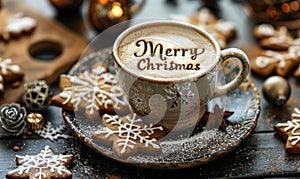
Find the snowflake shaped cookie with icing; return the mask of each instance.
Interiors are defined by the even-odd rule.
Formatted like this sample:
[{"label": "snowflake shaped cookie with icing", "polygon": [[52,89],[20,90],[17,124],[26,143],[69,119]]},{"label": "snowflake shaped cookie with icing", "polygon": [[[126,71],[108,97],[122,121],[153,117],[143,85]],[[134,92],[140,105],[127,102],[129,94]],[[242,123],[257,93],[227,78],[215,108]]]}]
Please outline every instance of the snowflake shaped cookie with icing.
[{"label": "snowflake shaped cookie with icing", "polygon": [[96,143],[105,145],[112,146],[113,149],[116,156],[122,158],[127,158],[139,152],[154,155],[159,155],[162,150],[158,141],[162,137],[166,134],[162,126],[153,126],[152,124],[146,125],[135,113],[122,117],[115,115],[109,115],[105,114],[102,118],[102,122],[105,127],[102,128],[92,133],[92,137]]},{"label": "snowflake shaped cookie with icing", "polygon": [[32,156],[26,155],[24,156],[16,155],[16,159],[18,167],[18,168],[8,172],[6,175],[7,179],[18,178],[40,179],[59,178],[66,179],[70,179],[72,178],[72,174],[68,169],[67,167],[72,163],[73,157],[72,155],[65,155],[61,154],[56,156],[54,152],[49,146],[45,146],[45,149],[40,152],[39,154]]},{"label": "snowflake shaped cookie with icing", "polygon": [[286,152],[293,154],[295,154],[300,153],[300,110],[297,108],[295,108],[292,113],[291,118],[291,120],[284,123],[279,123],[274,126],[275,131],[282,139],[286,141]]},{"label": "snowflake shaped cookie with icing", "polygon": [[85,115],[92,120],[99,116],[99,112],[102,113],[114,114],[116,113],[121,114],[128,113],[129,108],[127,104],[124,100],[124,95],[123,91],[117,84],[117,80],[115,76],[107,72],[107,67],[102,64],[96,64],[93,68],[91,72],[86,71],[75,76],[67,75],[61,75],[60,82],[60,87],[62,92],[55,96],[51,100],[51,104],[61,107],[66,110],[71,111],[85,111]]},{"label": "snowflake shaped cookie with icing", "polygon": [[3,40],[7,41],[13,37],[17,37],[21,35],[23,33],[28,33],[33,31],[37,25],[37,21],[33,18],[27,16],[23,16],[25,15],[21,13],[16,13],[8,18],[5,25],[4,26],[3,25],[4,29],[2,29],[2,33],[0,34],[0,38],[1,36]]}]

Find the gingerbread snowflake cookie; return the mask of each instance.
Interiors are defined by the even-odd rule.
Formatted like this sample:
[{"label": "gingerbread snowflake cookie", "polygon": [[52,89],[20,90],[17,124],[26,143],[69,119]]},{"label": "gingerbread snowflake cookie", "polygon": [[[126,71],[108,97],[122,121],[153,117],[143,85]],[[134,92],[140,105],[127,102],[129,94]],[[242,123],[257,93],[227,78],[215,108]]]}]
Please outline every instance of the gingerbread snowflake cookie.
[{"label": "gingerbread snowflake cookie", "polygon": [[16,157],[16,161],[18,166],[19,167],[9,172],[5,175],[9,179],[21,178],[38,179],[58,178],[63,179],[70,179],[72,178],[72,174],[68,169],[67,167],[70,166],[73,160],[73,155],[67,155],[61,154],[56,156],[54,152],[49,146],[45,146],[45,149],[40,152],[39,154],[33,156],[27,155],[23,156],[17,155]]},{"label": "gingerbread snowflake cookie", "polygon": [[183,16],[171,16],[170,18],[174,20],[183,21],[195,25],[204,29],[214,37],[217,41],[221,48],[221,49],[225,49],[227,46],[227,42],[234,37],[236,33],[236,29],[235,25],[231,22],[220,19],[217,19],[214,15],[210,10],[206,8],[202,8],[191,16],[187,17]]},{"label": "gingerbread snowflake cookie", "polygon": [[10,58],[6,58],[4,59],[0,58],[0,93],[3,93],[5,90],[5,84],[11,82],[17,81],[22,79],[24,75],[24,72],[20,66],[20,65],[13,63],[13,62]]},{"label": "gingerbread snowflake cookie", "polygon": [[23,15],[25,14],[19,13],[15,13],[17,14],[12,15],[8,18],[7,18],[6,22],[2,27],[2,29],[0,29],[0,40],[1,38],[6,41],[7,41],[14,37],[18,37],[23,34],[32,32],[36,27],[37,26],[37,22],[34,18]]},{"label": "gingerbread snowflake cookie", "polygon": [[291,118],[291,120],[284,123],[279,123],[274,126],[274,129],[277,134],[284,140],[286,141],[286,152],[293,154],[295,154],[300,153],[300,110],[297,108],[295,108],[292,113]]},{"label": "gingerbread snowflake cookie", "polygon": [[75,76],[67,75],[61,75],[60,80],[60,87],[62,92],[52,98],[50,104],[61,107],[66,110],[71,111],[85,111],[85,115],[90,119],[94,119],[101,113],[116,114],[114,113],[123,114],[128,113],[129,109],[128,105],[124,100],[124,94],[122,89],[118,85],[117,80],[115,76],[107,72],[107,67],[102,64],[96,64],[93,68],[91,72],[86,71]]},{"label": "gingerbread snowflake cookie", "polygon": [[134,113],[123,117],[119,117],[118,115],[109,115],[105,114],[102,118],[102,122],[105,127],[102,128],[92,133],[92,137],[95,142],[103,145],[112,146],[114,152],[117,157],[123,158],[127,158],[139,152],[147,154],[155,155],[159,155],[162,151],[160,144],[157,140],[161,138],[165,135],[164,127],[160,126],[154,126],[151,124],[148,125],[144,124],[143,120]]}]

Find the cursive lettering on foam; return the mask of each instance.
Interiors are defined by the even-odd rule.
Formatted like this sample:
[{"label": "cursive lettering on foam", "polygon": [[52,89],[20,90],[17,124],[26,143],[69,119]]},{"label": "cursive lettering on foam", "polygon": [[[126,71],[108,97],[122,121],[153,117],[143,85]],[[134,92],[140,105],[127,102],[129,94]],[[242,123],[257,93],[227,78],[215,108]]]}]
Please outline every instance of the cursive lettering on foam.
[{"label": "cursive lettering on foam", "polygon": [[134,54],[135,57],[141,57],[145,55],[149,51],[152,58],[157,52],[160,57],[161,60],[163,61],[167,59],[167,57],[176,56],[180,56],[185,57],[186,55],[190,55],[191,60],[196,60],[198,55],[204,54],[205,50],[204,48],[168,48],[164,49],[163,45],[159,43],[155,45],[154,45],[152,41],[147,41],[143,39],[142,40],[138,40],[136,43],[136,47],[141,48],[142,48],[142,51],[139,55],[136,51]]},{"label": "cursive lettering on foam", "polygon": [[137,68],[140,70],[167,70],[171,71],[176,70],[193,70],[197,71],[201,69],[200,64],[195,64],[191,63],[185,64],[176,63],[173,61],[170,62],[164,61],[164,63],[155,63],[151,62],[150,58],[146,58],[144,59],[140,59],[137,64]]}]

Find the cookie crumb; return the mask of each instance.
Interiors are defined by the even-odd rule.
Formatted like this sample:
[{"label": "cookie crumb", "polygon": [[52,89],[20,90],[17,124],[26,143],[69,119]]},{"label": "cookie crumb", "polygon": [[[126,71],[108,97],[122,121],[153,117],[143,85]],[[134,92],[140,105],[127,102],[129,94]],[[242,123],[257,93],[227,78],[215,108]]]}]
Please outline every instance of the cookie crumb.
[{"label": "cookie crumb", "polygon": [[13,146],[13,149],[15,152],[20,151],[21,148],[18,146]]},{"label": "cookie crumb", "polygon": [[14,88],[18,88],[21,84],[21,82],[19,81],[17,81],[13,83],[10,85]]}]

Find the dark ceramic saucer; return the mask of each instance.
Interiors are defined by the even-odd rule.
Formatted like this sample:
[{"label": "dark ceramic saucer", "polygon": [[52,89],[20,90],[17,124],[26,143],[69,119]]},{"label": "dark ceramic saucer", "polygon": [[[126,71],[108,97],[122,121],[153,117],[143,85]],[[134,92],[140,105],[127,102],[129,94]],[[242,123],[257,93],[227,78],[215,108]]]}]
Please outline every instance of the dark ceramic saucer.
[{"label": "dark ceramic saucer", "polygon": [[[112,148],[95,143],[91,137],[92,132],[100,128],[102,125],[100,120],[93,121],[89,121],[85,118],[63,110],[63,117],[69,127],[82,141],[87,146],[103,155],[125,163],[147,168],[170,169],[186,168],[207,163],[228,153],[237,147],[252,133],[256,126],[258,117],[260,112],[260,100],[257,88],[249,77],[240,87],[224,97],[220,97],[220,99],[215,99],[209,103],[209,108],[215,105],[216,101],[225,101],[225,110],[234,112],[234,114],[227,119],[227,125],[226,130],[212,129],[214,130],[205,130],[204,126],[199,126],[194,129],[193,133],[189,137],[185,137],[174,139],[159,141],[162,149],[162,154],[158,156],[147,155],[143,154],[136,154],[126,159],[122,159],[115,157]],[[93,65],[101,61],[108,65],[110,73],[115,73],[114,68],[112,53],[111,49],[108,48],[91,54],[80,60],[71,70],[69,74],[73,75],[85,71],[90,70]],[[230,66],[225,66],[226,70],[235,70]]]}]

